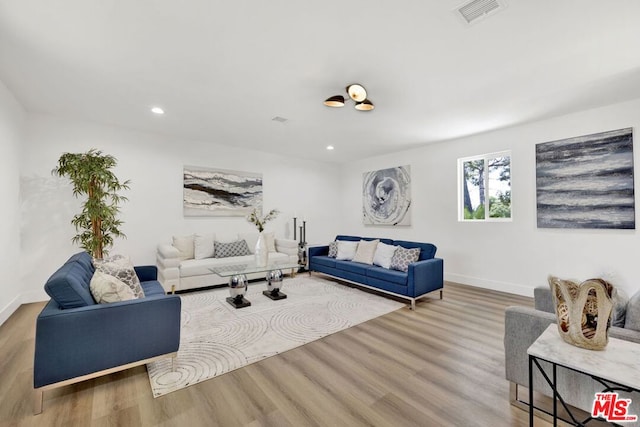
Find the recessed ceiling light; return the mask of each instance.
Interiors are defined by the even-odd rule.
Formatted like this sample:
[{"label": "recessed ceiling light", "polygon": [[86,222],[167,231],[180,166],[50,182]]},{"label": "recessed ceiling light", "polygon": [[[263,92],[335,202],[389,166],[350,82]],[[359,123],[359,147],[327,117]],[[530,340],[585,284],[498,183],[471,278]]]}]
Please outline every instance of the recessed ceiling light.
[{"label": "recessed ceiling light", "polygon": [[330,145],[329,145],[325,148],[328,150],[334,150],[334,146]]},{"label": "recessed ceiling light", "polygon": [[164,113],[164,110],[162,108],[158,107],[152,107],[151,110],[154,114],[161,115],[165,114]]}]

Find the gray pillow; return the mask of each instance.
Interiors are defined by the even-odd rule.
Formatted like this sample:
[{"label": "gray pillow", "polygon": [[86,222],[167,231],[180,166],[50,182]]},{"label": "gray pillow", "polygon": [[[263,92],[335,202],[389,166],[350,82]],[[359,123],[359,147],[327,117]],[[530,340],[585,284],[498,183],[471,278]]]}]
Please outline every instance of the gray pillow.
[{"label": "gray pillow", "polygon": [[627,304],[626,316],[625,321],[625,328],[637,331],[640,331],[640,291],[638,291],[630,299]]},{"label": "gray pillow", "polygon": [[396,270],[407,272],[409,264],[418,261],[420,253],[420,248],[407,249],[399,245],[397,249],[396,249],[392,258],[390,268]]},{"label": "gray pillow", "polygon": [[222,258],[239,256],[250,255],[249,249],[245,240],[240,240],[228,243],[214,241],[214,258]]},{"label": "gray pillow", "polygon": [[613,306],[611,318],[611,326],[621,327],[625,327],[625,322],[627,309],[627,305],[629,301],[629,299],[627,295],[622,289],[614,287],[612,296]]}]

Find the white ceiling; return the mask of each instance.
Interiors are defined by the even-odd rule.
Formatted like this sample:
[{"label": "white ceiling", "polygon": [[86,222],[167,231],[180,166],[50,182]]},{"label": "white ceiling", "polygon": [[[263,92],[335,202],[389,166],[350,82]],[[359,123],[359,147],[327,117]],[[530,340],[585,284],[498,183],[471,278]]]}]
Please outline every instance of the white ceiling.
[{"label": "white ceiling", "polygon": [[[48,113],[176,136],[181,140],[207,141],[314,159],[339,162],[376,155],[640,97],[640,0],[507,0],[509,7],[469,27],[452,11],[463,2],[456,0],[345,1],[243,0],[0,0],[0,77],[28,111]],[[370,112],[355,111],[350,104],[341,109],[328,108],[321,102],[331,95],[344,94],[345,85],[356,82],[364,85],[377,108]],[[167,113],[159,118],[148,111],[153,104],[162,106]],[[289,119],[284,123],[271,120],[277,116]],[[331,153],[324,149],[329,143],[337,148]]]}]

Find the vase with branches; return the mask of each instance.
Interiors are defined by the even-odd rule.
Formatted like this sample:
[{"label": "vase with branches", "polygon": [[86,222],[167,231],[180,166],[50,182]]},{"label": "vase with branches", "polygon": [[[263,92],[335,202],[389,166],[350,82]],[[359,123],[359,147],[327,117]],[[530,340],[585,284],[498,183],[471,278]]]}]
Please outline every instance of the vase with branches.
[{"label": "vase with branches", "polygon": [[263,232],[265,224],[269,221],[275,219],[278,214],[280,213],[277,209],[273,209],[267,213],[264,217],[259,213],[257,209],[253,209],[253,211],[248,215],[247,220],[253,224],[257,227],[259,232]]},{"label": "vase with branches", "polygon": [[113,245],[115,237],[126,237],[120,229],[123,223],[118,217],[120,204],[128,200],[118,192],[129,189],[130,180],[121,182],[111,170],[117,165],[117,159],[94,148],[85,153],[65,153],[59,158],[57,167],[52,170],[52,174],[62,177],[67,177],[73,185],[73,193],[74,197],[87,196],[81,212],[75,215],[71,221],[78,233],[73,237],[72,242],[77,243],[94,257],[99,259],[108,254],[108,249]]}]

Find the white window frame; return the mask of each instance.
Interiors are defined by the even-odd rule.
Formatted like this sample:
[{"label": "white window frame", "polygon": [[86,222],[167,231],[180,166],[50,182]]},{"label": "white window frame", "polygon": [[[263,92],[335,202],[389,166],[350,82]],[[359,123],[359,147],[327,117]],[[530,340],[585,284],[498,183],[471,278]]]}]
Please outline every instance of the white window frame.
[{"label": "white window frame", "polygon": [[[511,214],[509,218],[493,218],[489,216],[490,212],[489,205],[490,200],[489,195],[489,185],[488,160],[498,157],[510,157],[510,165],[512,168],[512,157],[511,150],[502,151],[467,157],[458,159],[458,221],[468,223],[504,222],[512,222],[513,218],[513,199],[512,184],[510,187],[512,200],[511,201]],[[485,185],[485,219],[465,219],[464,214],[464,163],[470,161],[483,160],[485,169],[484,177]]]}]

